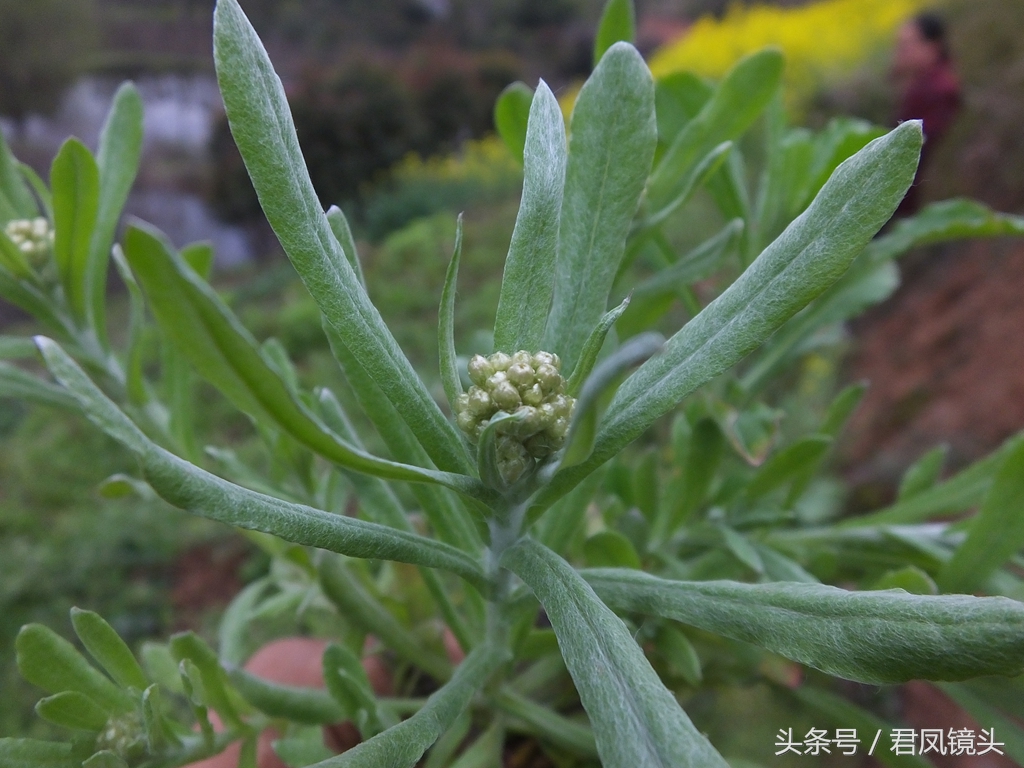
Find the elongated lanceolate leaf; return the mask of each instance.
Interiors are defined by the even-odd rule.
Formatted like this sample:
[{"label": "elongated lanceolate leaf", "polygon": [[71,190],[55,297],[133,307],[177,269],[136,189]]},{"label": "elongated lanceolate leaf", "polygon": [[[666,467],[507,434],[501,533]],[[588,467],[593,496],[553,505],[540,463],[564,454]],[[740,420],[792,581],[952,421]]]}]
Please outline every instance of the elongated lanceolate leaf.
[{"label": "elongated lanceolate leaf", "polygon": [[439,680],[447,680],[451,674],[451,666],[447,659],[424,647],[421,638],[407,628],[373,595],[368,591],[340,558],[326,558],[318,567],[320,585],[324,594],[355,627],[380,639],[385,646],[392,650],[401,658],[413,664]]},{"label": "elongated lanceolate leaf", "polygon": [[588,336],[607,309],[608,298],[625,246],[625,241],[650,169],[657,138],[654,110],[654,85],[644,61],[632,46],[618,42],[610,48],[580,92],[573,112],[565,186],[558,236],[553,303],[545,335],[545,349],[559,354],[566,369],[571,371]]},{"label": "elongated lanceolate leaf", "polygon": [[496,319],[494,348],[509,353],[522,349],[532,352],[539,351],[549,310],[553,288],[552,272],[555,261],[566,169],[566,141],[564,121],[557,101],[546,83],[540,81],[531,105],[524,152],[524,188],[516,223],[505,265]]},{"label": "elongated lanceolate leaf", "polygon": [[32,167],[20,161],[17,166],[24,180],[38,199],[40,208],[38,212],[47,218],[52,221],[53,216],[52,201],[52,193],[40,176]]},{"label": "elongated lanceolate leaf", "polygon": [[912,679],[959,680],[982,675],[1014,675],[1024,669],[1024,605],[1010,599],[912,595],[901,590],[849,592],[831,586],[789,583],[746,584],[726,581],[698,582],[673,581],[622,569],[585,570],[584,577],[607,604],[618,610],[664,616],[718,634],[751,643],[833,675],[870,684],[896,683]]},{"label": "elongated lanceolate leaf", "polygon": [[355,557],[387,559],[450,570],[485,590],[483,574],[476,561],[453,547],[421,536],[291,503],[239,487],[181,460],[154,444],[91,381],[70,357],[52,340],[37,337],[37,343],[51,372],[76,398],[89,418],[109,435],[137,454],[148,482],[155,491],[170,503],[195,514],[246,529],[263,531],[300,544],[319,547]]},{"label": "elongated lanceolate leaf", "polygon": [[635,12],[632,0],[608,0],[602,13],[595,40],[594,55],[594,65],[598,64],[606,51],[617,42],[633,43],[636,31],[636,25]]},{"label": "elongated lanceolate leaf", "polygon": [[920,122],[906,122],[841,165],[809,208],[795,220],[724,293],[666,342],[664,352],[648,361],[623,383],[610,405],[599,432],[591,459],[562,471],[541,495],[540,504],[557,497],[593,469],[612,457],[695,389],[725,371],[766,340],[778,328],[840,276],[895,209],[913,179],[922,141]]},{"label": "elongated lanceolate leaf", "polygon": [[37,209],[31,193],[19,173],[18,166],[18,161],[14,158],[4,137],[0,134],[0,230],[10,219],[18,219],[31,218],[37,216]]},{"label": "elongated lanceolate leaf", "polygon": [[74,729],[99,732],[106,726],[109,714],[88,697],[76,691],[64,691],[41,700],[36,704],[35,711],[41,718],[55,724]]},{"label": "elongated lanceolate leaf", "polygon": [[0,397],[11,398],[72,410],[77,410],[77,402],[63,390],[14,365],[0,362]]},{"label": "elongated lanceolate leaf", "polygon": [[125,254],[147,296],[160,327],[197,371],[217,387],[238,407],[257,419],[274,423],[305,446],[343,467],[378,476],[417,482],[435,482],[471,492],[478,484],[473,478],[398,463],[375,457],[346,443],[319,421],[294,394],[286,382],[267,362],[255,341],[209,285],[155,232],[140,223],[129,228],[124,240]]},{"label": "elongated lanceolate leaf", "polygon": [[333,233],[344,253],[361,285],[365,288],[365,280],[354,237],[347,219],[342,210],[336,206],[331,206],[326,213],[327,219]]},{"label": "elongated lanceolate leaf", "polygon": [[727,763],[695,728],[670,691],[664,686],[623,622],[600,600],[572,567],[554,552],[529,539],[523,539],[505,552],[500,563],[518,575],[533,590],[548,615],[557,636],[560,649],[593,726],[599,754],[605,768],[726,768]]},{"label": "elongated lanceolate leaf", "polygon": [[469,654],[448,683],[429,697],[426,703],[416,714],[341,755],[316,764],[315,768],[412,768],[429,748],[454,722],[470,703],[477,691],[506,659],[503,653],[488,646],[481,646]]},{"label": "elongated lanceolate leaf", "polygon": [[284,90],[259,39],[236,0],[219,0],[215,10],[214,49],[217,74],[231,131],[244,160],[265,213],[283,247],[328,322],[332,325],[401,415],[440,470],[468,472],[472,466],[455,426],[444,416],[382,320],[345,257],[318,200],[303,161]]},{"label": "elongated lanceolate leaf", "polygon": [[66,141],[53,161],[51,172],[51,185],[53,194],[55,238],[54,254],[63,287],[69,303],[76,317],[83,321],[86,317],[87,299],[87,280],[91,242],[99,205],[99,171],[91,152],[79,141],[73,138]]},{"label": "elongated lanceolate leaf", "polygon": [[142,151],[143,129],[143,105],[141,97],[133,84],[129,82],[121,85],[115,95],[112,107],[101,133],[97,158],[99,177],[96,222],[90,242],[86,279],[87,311],[90,324],[103,339],[106,335],[105,311],[108,262],[120,215],[136,176]]},{"label": "elongated lanceolate leaf", "polygon": [[26,311],[56,334],[64,334],[71,335],[73,325],[42,291],[16,277],[9,269],[0,264],[0,297]]},{"label": "elongated lanceolate leaf", "polygon": [[464,392],[459,371],[454,338],[454,325],[457,281],[462,249],[463,229],[463,221],[461,213],[457,220],[455,244],[451,261],[447,270],[439,311],[438,336],[439,360],[442,384],[450,407],[453,411],[458,396]]},{"label": "elongated lanceolate leaf", "polygon": [[708,276],[721,266],[722,262],[733,250],[744,228],[742,219],[733,219],[720,232],[705,241],[692,251],[686,254],[675,263],[661,270],[657,274],[646,280],[635,288],[633,295],[637,300],[674,292]]},{"label": "elongated lanceolate leaf", "polygon": [[897,257],[910,248],[934,242],[976,237],[986,237],[1024,234],[1024,217],[995,212],[979,202],[963,199],[953,199],[930,204],[912,217],[902,220],[887,234],[871,243],[866,253],[873,263]]},{"label": "elongated lanceolate leaf", "polygon": [[132,698],[86,661],[70,643],[45,626],[38,624],[29,624],[20,629],[15,644],[19,672],[26,680],[50,693],[59,693],[63,691],[75,691],[89,698],[109,714],[122,714],[132,710],[133,704]]},{"label": "elongated lanceolate leaf", "polygon": [[141,691],[145,690],[150,683],[128,646],[111,626],[97,613],[72,607],[71,618],[76,633],[90,654],[121,687],[134,687]]},{"label": "elongated lanceolate leaf", "polygon": [[[360,405],[377,429],[389,451],[398,460],[408,464],[426,464],[429,458],[391,403],[365,370],[356,357],[344,344],[330,325],[325,324],[324,329],[334,354],[355,394]],[[466,509],[461,506],[457,498],[443,489],[425,484],[413,484],[411,489],[428,517],[434,532],[440,539],[467,551],[479,551],[481,544],[480,535]],[[483,524],[482,516],[478,521]]]},{"label": "elongated lanceolate leaf", "polygon": [[778,89],[783,68],[783,56],[776,50],[765,50],[750,55],[739,62],[728,73],[698,115],[676,134],[651,177],[648,188],[652,212],[656,212],[671,203],[686,186],[690,185],[697,165],[713,148],[726,141],[735,141],[746,131],[765,108]]},{"label": "elongated lanceolate leaf", "polygon": [[242,669],[232,667],[227,670],[227,677],[245,700],[262,712],[273,717],[285,718],[295,722],[310,725],[324,725],[341,722],[346,714],[326,690],[284,685],[267,681]]},{"label": "elongated lanceolate leaf", "polygon": [[921,522],[940,515],[963,511],[981,503],[992,486],[994,478],[1008,455],[1024,443],[1024,435],[1018,434],[1008,440],[995,451],[946,480],[907,499],[873,513],[848,519],[837,524],[839,528],[873,527],[883,525],[903,525]]},{"label": "elongated lanceolate leaf", "polygon": [[529,115],[533,99],[533,91],[523,82],[517,81],[508,85],[501,93],[496,101],[494,113],[494,123],[499,136],[513,155],[522,163],[524,159],[525,146]]},{"label": "elongated lanceolate leaf", "polygon": [[1001,568],[1004,562],[1024,547],[1024,440],[1004,460],[979,511],[970,524],[967,537],[938,575],[937,582],[944,592],[971,592],[979,588],[990,574]]}]

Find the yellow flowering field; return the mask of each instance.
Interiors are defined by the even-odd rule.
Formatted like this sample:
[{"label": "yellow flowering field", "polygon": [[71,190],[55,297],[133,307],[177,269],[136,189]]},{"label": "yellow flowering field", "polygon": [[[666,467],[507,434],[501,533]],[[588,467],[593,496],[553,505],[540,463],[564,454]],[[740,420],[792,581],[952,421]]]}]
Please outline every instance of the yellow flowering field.
[{"label": "yellow flowering field", "polygon": [[678,40],[663,47],[653,55],[650,65],[655,77],[661,77],[673,72],[688,70],[707,77],[719,78],[744,55],[768,46],[778,46],[786,55],[788,96],[791,106],[798,106],[831,76],[849,71],[883,46],[891,43],[895,31],[905,20],[928,4],[928,0],[824,0],[797,8],[780,8],[775,6],[734,4],[721,20],[709,16],[701,18]]},{"label": "yellow flowering field", "polygon": [[487,187],[501,187],[518,184],[521,173],[521,167],[498,136],[490,136],[482,139],[465,141],[459,152],[441,156],[434,156],[424,159],[415,153],[410,153],[392,169],[391,176],[397,183],[417,183],[422,182],[446,184],[472,182]]}]

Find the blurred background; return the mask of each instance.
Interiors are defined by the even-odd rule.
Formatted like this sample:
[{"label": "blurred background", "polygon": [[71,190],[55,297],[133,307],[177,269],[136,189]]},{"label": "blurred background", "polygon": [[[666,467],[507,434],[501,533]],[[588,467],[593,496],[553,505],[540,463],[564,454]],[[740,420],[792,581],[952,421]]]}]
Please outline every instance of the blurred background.
[{"label": "blurred background", "polygon": [[[504,86],[545,78],[569,111],[575,89],[588,73],[601,0],[249,0],[243,2],[284,81],[314,184],[324,204],[340,204],[354,224],[372,297],[418,368],[434,368],[436,304],[454,237],[454,214],[465,210],[467,223],[458,334],[490,326],[521,185],[521,168],[493,135],[492,105]],[[0,128],[16,155],[44,175],[63,138],[76,134],[93,148],[114,91],[123,78],[136,80],[145,102],[146,154],[127,211],[163,228],[177,245],[212,239],[217,253],[218,281],[257,337],[277,335],[311,381],[331,363],[316,308],[299,285],[266,225],[226,127],[212,68],[210,0],[0,0]],[[228,531],[155,503],[99,498],[99,481],[126,466],[126,456],[86,423],[0,399],[0,734],[44,733],[30,711],[35,698],[14,672],[12,640],[20,625],[39,620],[65,634],[70,605],[100,610],[129,641],[211,624],[222,606],[267,564]],[[918,192],[922,201],[969,195],[1003,211],[1024,213],[1024,6],[1020,0],[830,0],[747,4],[722,0],[638,0],[638,46],[658,76],[689,69],[715,79],[746,53],[772,43],[787,53],[786,107],[791,123],[816,128],[843,113],[891,126],[903,97],[891,69],[900,25],[923,9],[937,10],[948,23],[951,62],[961,85],[961,106],[948,132],[934,146]],[[1024,243],[999,240],[930,247],[903,260],[904,283],[894,297],[857,321],[844,358],[830,361],[829,380],[869,379],[872,385],[842,454],[851,511],[886,503],[903,469],[938,442],[949,445],[949,470],[982,456],[1024,425],[1024,302],[1020,297]],[[246,426],[211,397],[209,438],[245,450]],[[25,328],[23,316],[0,302],[0,332]],[[699,199],[679,232],[701,231]]]}]

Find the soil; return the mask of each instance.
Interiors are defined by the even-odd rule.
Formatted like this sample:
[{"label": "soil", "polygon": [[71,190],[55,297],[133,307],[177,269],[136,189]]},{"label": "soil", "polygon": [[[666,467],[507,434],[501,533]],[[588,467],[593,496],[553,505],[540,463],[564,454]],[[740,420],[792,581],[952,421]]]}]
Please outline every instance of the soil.
[{"label": "soil", "polygon": [[200,628],[208,612],[224,609],[245,585],[239,571],[251,555],[251,550],[240,537],[228,537],[215,542],[201,544],[188,549],[179,554],[171,568],[171,602],[173,609],[175,631]]},{"label": "soil", "polygon": [[1024,246],[1019,239],[939,245],[910,255],[903,266],[903,284],[893,297],[858,320],[854,327],[856,345],[848,366],[849,379],[870,381],[869,392],[853,419],[845,456],[848,481],[862,489],[865,504],[885,500],[908,465],[924,452],[941,443],[949,445],[947,472],[980,458],[1024,426],[1024,307],[1019,286],[1024,275]]}]

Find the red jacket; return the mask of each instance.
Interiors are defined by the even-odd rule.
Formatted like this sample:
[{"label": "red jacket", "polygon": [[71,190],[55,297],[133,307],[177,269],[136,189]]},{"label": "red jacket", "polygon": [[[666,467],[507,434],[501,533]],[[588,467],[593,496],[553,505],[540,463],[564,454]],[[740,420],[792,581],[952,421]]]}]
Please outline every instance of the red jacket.
[{"label": "red jacket", "polygon": [[961,88],[959,79],[948,61],[943,61],[921,74],[911,82],[904,93],[897,115],[897,122],[913,119],[921,119],[926,140],[914,184],[897,211],[897,215],[909,215],[919,208],[919,181],[936,145],[953,123],[961,105]]}]

